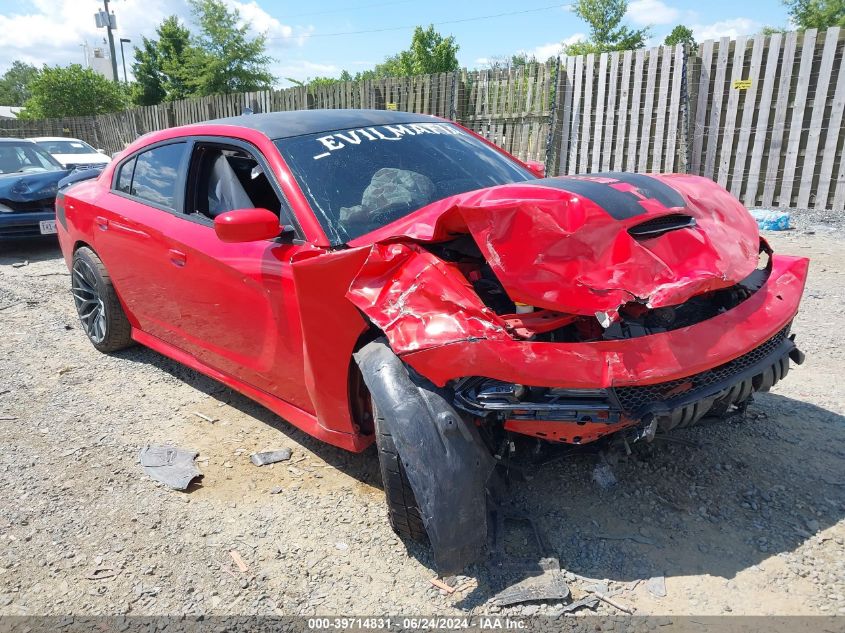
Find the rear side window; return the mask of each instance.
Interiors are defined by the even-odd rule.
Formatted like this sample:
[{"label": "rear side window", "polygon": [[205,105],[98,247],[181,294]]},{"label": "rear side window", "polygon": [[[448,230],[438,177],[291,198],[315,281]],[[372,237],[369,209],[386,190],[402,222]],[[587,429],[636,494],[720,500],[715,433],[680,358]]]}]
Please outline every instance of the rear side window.
[{"label": "rear side window", "polygon": [[117,179],[116,186],[116,190],[128,194],[131,190],[133,172],[135,165],[135,157],[133,159],[123,164],[120,168]]},{"label": "rear side window", "polygon": [[[186,149],[186,143],[176,143],[158,147],[139,154],[135,160],[135,166],[131,181],[130,194],[160,206],[172,209],[175,208],[176,190],[179,179],[179,171]],[[121,171],[120,178],[124,177]]]}]

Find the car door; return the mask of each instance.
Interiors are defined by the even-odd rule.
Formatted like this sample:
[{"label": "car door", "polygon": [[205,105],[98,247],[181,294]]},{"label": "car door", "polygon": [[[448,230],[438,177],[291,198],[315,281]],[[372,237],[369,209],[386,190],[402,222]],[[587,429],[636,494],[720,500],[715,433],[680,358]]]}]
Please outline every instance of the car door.
[{"label": "car door", "polygon": [[168,339],[178,315],[172,296],[172,258],[166,238],[176,220],[173,213],[180,212],[188,147],[186,139],[176,139],[148,147],[123,160],[115,170],[111,188],[98,203],[94,213],[94,247],[103,261],[126,308],[141,330],[164,340]]},{"label": "car door", "polygon": [[[305,388],[301,330],[290,262],[295,253],[307,247],[300,240],[280,239],[241,243],[224,243],[216,236],[212,216],[237,208],[266,207],[278,215],[290,216],[279,187],[265,159],[250,145],[232,140],[199,139],[192,147],[184,211],[168,229],[166,236],[169,251],[176,257],[171,262],[172,296],[178,315],[171,342],[209,366],[308,411],[314,411]],[[233,164],[237,167],[249,193],[241,185]]]}]

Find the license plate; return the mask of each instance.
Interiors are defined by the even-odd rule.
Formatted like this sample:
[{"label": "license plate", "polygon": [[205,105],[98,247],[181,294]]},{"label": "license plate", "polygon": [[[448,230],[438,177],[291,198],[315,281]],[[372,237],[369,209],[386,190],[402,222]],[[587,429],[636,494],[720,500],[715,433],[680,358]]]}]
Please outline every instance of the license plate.
[{"label": "license plate", "polygon": [[47,220],[39,222],[40,234],[57,234],[56,224],[56,220]]}]

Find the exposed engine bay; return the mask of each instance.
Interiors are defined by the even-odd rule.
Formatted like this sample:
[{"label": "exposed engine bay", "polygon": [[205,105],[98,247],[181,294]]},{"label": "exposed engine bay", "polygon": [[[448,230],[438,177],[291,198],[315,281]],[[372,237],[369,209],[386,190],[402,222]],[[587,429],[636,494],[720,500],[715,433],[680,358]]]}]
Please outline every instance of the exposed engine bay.
[{"label": "exposed engine bay", "polygon": [[762,287],[771,272],[771,248],[761,239],[758,268],[741,281],[733,286],[698,295],[679,305],[656,308],[649,308],[641,302],[632,301],[619,307],[619,318],[603,327],[597,317],[565,314],[515,303],[509,296],[471,237],[462,236],[452,241],[428,245],[428,250],[442,260],[456,266],[486,306],[504,319],[510,332],[519,339],[552,342],[591,342],[601,340],[629,339],[668,331],[689,326],[713,317],[737,306]]}]

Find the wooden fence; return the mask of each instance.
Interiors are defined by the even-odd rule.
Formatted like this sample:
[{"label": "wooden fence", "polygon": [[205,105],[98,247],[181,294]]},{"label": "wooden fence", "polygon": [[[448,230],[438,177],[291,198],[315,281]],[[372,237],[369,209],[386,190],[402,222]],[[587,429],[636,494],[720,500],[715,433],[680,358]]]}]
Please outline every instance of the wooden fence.
[{"label": "wooden fence", "polygon": [[845,209],[845,131],[842,124],[845,111],[844,32],[836,27],[823,32],[807,31],[704,42],[695,52],[678,47],[663,47],[574,57],[507,70],[461,72],[332,84],[325,86],[206,97],[128,110],[104,116],[30,121],[22,120],[0,121],[0,136],[74,136],[114,153],[142,134],[172,126],[237,115],[247,107],[256,112],[322,108],[360,108],[393,109],[438,115],[461,122],[523,160],[544,160],[551,175],[605,171],[673,171],[695,173],[715,179],[749,206]]},{"label": "wooden fence", "polygon": [[695,92],[693,96],[691,171],[715,179],[750,206],[770,206],[843,210],[845,206],[845,162],[841,158],[844,139],[842,121],[845,104],[845,65],[843,61],[843,32],[837,27],[823,32],[812,30],[788,33],[703,43],[695,60],[690,84]]}]

